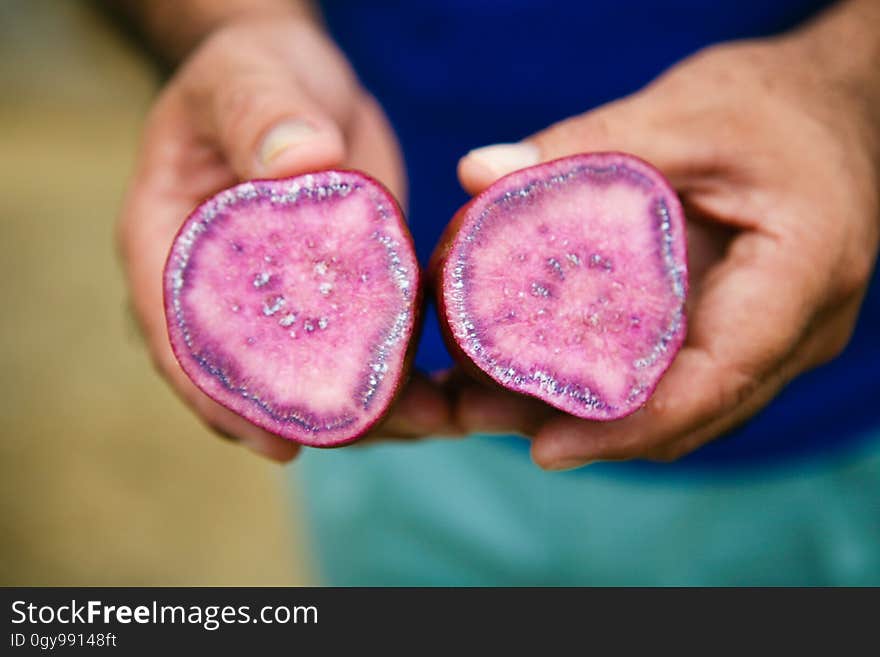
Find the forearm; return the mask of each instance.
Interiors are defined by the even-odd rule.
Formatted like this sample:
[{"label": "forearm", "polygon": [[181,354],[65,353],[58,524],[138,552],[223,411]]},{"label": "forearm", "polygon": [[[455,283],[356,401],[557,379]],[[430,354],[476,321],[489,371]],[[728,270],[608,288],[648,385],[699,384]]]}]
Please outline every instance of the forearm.
[{"label": "forearm", "polygon": [[308,0],[100,0],[98,4],[103,10],[122,22],[160,64],[163,68],[172,69],[181,61],[206,37],[222,26],[234,21],[253,18],[299,18],[316,22],[318,13],[314,3]]}]

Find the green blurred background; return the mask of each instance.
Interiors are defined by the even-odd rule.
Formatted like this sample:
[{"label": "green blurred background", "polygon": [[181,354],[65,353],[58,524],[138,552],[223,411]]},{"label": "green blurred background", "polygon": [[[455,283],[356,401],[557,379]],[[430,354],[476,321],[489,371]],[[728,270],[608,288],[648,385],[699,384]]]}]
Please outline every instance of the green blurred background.
[{"label": "green blurred background", "polygon": [[135,326],[127,314],[125,290],[112,239],[115,217],[132,167],[140,126],[159,85],[147,63],[87,4],[57,0],[0,0],[0,314],[0,585],[292,585],[313,583],[289,494],[282,496],[282,469],[210,435],[153,371]]}]

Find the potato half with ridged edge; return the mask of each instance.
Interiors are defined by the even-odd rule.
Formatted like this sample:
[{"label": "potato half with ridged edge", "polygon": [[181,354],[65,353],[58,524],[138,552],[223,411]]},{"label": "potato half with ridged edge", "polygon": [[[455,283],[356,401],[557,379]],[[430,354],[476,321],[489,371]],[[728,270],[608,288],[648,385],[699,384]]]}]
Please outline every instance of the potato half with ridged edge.
[{"label": "potato half with ridged edge", "polygon": [[447,344],[471,372],[518,393],[533,396],[571,415],[594,420],[614,420],[632,413],[645,403],[682,345],[686,331],[685,303],[688,289],[685,216],[676,193],[660,172],[639,158],[620,152],[578,154],[517,171],[498,180],[462,208],[454,217],[433,256],[430,269]]},{"label": "potato half with ridged edge", "polygon": [[364,435],[384,417],[406,380],[418,329],[421,298],[420,273],[412,242],[401,211],[391,194],[378,182],[359,171],[335,170],[276,180],[254,180],[226,189],[199,205],[185,221],[173,243],[164,271],[165,310],[170,341],[175,355],[189,378],[211,398],[265,430],[306,445],[324,447],[344,445]]}]

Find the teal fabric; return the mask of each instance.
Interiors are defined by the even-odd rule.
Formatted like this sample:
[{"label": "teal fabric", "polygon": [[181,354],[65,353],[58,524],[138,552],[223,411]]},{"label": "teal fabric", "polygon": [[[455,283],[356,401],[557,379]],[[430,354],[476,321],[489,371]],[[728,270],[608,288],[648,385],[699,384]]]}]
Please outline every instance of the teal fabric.
[{"label": "teal fabric", "polygon": [[[292,471],[306,506],[317,561],[327,584],[470,585],[543,585],[880,584],[880,420],[876,380],[880,354],[880,272],[878,268],[848,349],[831,363],[800,376],[765,409],[733,435],[696,452],[678,464],[652,467],[599,463],[577,473],[541,473],[509,439],[482,437],[324,451],[307,450]],[[537,0],[496,3],[432,0],[426,2],[338,0],[321,4],[330,32],[354,65],[362,82],[385,107],[404,150],[410,194],[410,224],[420,258],[425,263],[453,213],[468,199],[455,177],[457,158],[474,147],[513,140],[637,90],[670,65],[712,43],[777,33],[795,26],[828,4],[828,0],[720,1],[595,0],[554,4],[553,12]],[[416,363],[428,371],[450,365],[430,305]]]},{"label": "teal fabric", "polygon": [[586,473],[549,473],[540,471],[520,452],[496,437],[476,436],[462,440],[437,439],[413,444],[396,443],[336,450],[307,450],[293,470],[293,484],[304,505],[323,584],[341,585],[880,585],[880,432],[858,452],[784,467],[730,471],[643,471],[624,464],[593,464]]}]

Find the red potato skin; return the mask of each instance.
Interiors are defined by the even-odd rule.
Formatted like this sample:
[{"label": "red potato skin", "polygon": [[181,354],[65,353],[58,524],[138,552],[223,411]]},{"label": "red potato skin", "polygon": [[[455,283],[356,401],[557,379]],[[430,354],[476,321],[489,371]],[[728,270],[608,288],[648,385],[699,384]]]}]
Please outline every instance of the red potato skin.
[{"label": "red potato skin", "polygon": [[[375,419],[350,437],[333,444],[314,444],[306,443],[278,434],[270,423],[263,423],[246,418],[250,422],[281,439],[321,449],[332,449],[347,446],[367,436],[387,419],[411,376],[413,364],[424,321],[424,305],[426,278],[421,268],[417,266],[413,307],[413,327],[408,339],[399,377],[395,380],[393,391],[386,406]],[[399,202],[386,186],[371,176],[359,170],[338,168],[313,171],[314,175],[332,171],[353,173],[376,185],[393,202],[399,216],[409,248],[414,251],[415,245],[402,208]],[[171,300],[165,285],[163,283],[163,304],[166,314],[166,331],[168,340],[175,357],[179,364],[186,355],[179,352],[170,335],[171,328],[170,317]],[[198,202],[183,221],[175,234],[172,245],[176,243],[192,216],[219,191],[207,196]],[[162,275],[172,263],[173,247],[167,254]],[[237,415],[236,411],[219,400],[207,395],[214,401]],[[248,182],[277,182],[273,179],[253,179]]]},{"label": "red potato skin", "polygon": [[[333,449],[346,446],[368,436],[375,430],[380,428],[383,423],[394,410],[394,406],[400,397],[406,385],[411,378],[413,365],[424,322],[424,274],[419,269],[416,290],[413,329],[410,335],[406,352],[404,356],[401,372],[394,386],[394,390],[387,406],[374,421],[349,440],[332,445],[320,446],[324,449]],[[412,238],[407,231],[410,243],[412,244]]]},{"label": "red potato skin", "polygon": [[[481,370],[461,348],[455,339],[447,318],[447,307],[443,296],[441,283],[448,260],[448,255],[455,237],[458,233],[467,212],[474,202],[473,198],[458,210],[442,233],[439,241],[429,260],[427,279],[427,284],[437,306],[438,319],[444,343],[456,362],[469,377],[480,383],[499,389],[504,388]],[[507,391],[525,398],[529,396],[515,391]]]},{"label": "red potato skin", "polygon": [[[349,439],[330,445],[308,445],[325,449],[333,449],[347,446],[369,436],[373,431],[381,427],[383,423],[393,411],[394,406],[401,395],[412,374],[413,363],[417,352],[417,348],[424,322],[424,297],[425,277],[420,268],[417,272],[416,292],[414,302],[414,308],[413,329],[409,337],[407,348],[402,365],[400,375],[395,382],[393,392],[386,407],[376,418],[373,422],[365,426],[363,430],[354,435]],[[414,247],[413,240],[408,230],[406,232],[410,245]]]},{"label": "red potato skin", "polygon": [[[375,429],[379,428],[393,411],[394,406],[410,379],[420,337],[422,332],[424,321],[424,310],[426,279],[425,274],[417,262],[415,286],[413,328],[409,336],[407,348],[403,361],[400,375],[395,382],[393,392],[386,407],[377,418],[349,440],[332,445],[321,446],[325,449],[332,449],[349,445],[369,435]],[[414,252],[415,248],[414,240],[407,224],[405,214],[397,198],[381,183],[370,176],[360,171],[354,171],[380,187],[394,203],[402,224],[409,248]]]},{"label": "red potato skin", "polygon": [[[462,206],[454,215],[443,232],[437,245],[430,258],[427,273],[427,286],[437,305],[438,320],[440,324],[441,334],[449,352],[465,374],[475,381],[488,387],[519,397],[542,403],[549,409],[554,409],[551,405],[536,396],[507,388],[488,375],[465,353],[455,339],[449,320],[441,283],[448,263],[448,255],[469,209],[486,190],[483,191]],[[663,175],[652,164],[630,154],[611,151],[601,154],[608,155],[620,155],[640,160],[643,164]],[[612,422],[621,418],[596,418],[591,421]],[[645,398],[649,399],[660,379]],[[636,408],[628,414],[640,410]]]}]

